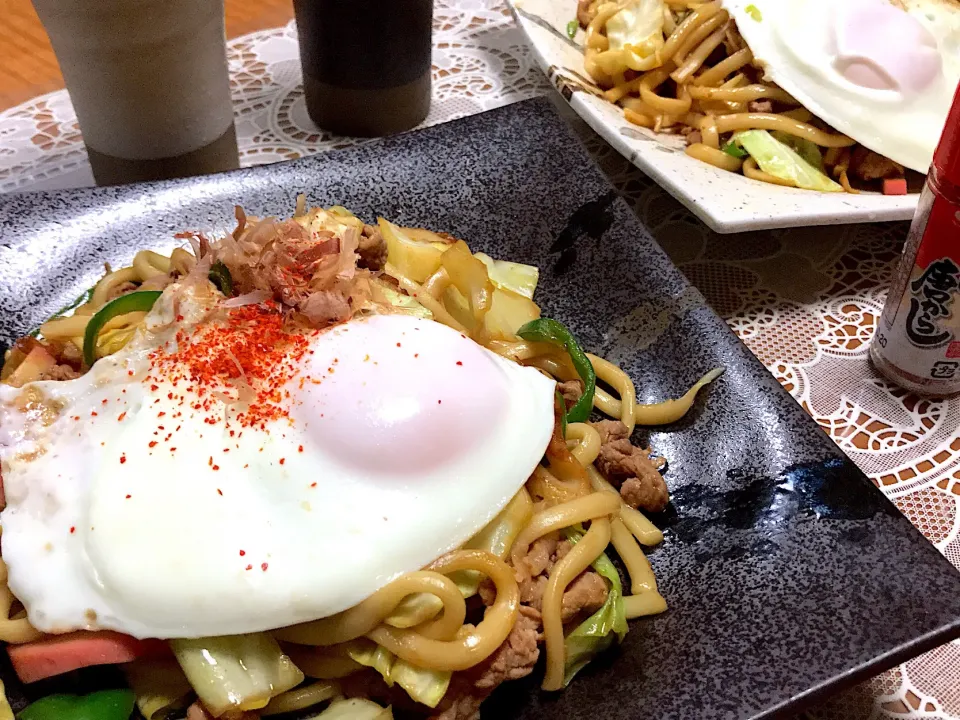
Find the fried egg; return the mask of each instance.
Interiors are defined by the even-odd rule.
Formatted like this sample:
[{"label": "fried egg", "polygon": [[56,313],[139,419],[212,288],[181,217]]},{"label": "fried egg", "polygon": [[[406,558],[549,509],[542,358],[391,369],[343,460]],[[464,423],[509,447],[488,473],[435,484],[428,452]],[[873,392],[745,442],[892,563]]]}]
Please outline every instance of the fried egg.
[{"label": "fried egg", "polygon": [[769,80],[786,90],[816,116],[869,149],[914,170],[927,173],[960,77],[960,9],[950,0],[842,0],[723,0],[723,5],[737,22],[738,28]]},{"label": "fried egg", "polygon": [[362,317],[324,331],[285,332],[270,305],[225,307],[213,291],[173,287],[158,300],[139,336],[123,350],[96,363],[86,375],[72,381],[35,383],[20,389],[0,387],[0,452],[7,505],[0,518],[10,588],[26,607],[32,625],[46,632],[105,628],[141,637],[196,637],[254,632],[328,616],[355,605],[401,574],[418,569],[468,540],[504,507],[540,461],[553,431],[554,380],[495,355],[456,331],[433,321],[398,315]]}]

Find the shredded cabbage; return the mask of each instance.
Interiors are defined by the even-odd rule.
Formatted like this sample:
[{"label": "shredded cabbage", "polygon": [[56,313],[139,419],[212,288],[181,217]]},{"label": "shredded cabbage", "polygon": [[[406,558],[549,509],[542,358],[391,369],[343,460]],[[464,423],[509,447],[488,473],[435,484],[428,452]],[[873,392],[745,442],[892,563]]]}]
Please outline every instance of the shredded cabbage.
[{"label": "shredded cabbage", "polygon": [[635,0],[628,3],[606,22],[606,31],[610,49],[617,50],[626,49],[639,58],[644,59],[651,56],[663,47],[665,43],[663,32],[664,18],[664,4],[662,0]]},{"label": "shredded cabbage", "polygon": [[[564,685],[568,685],[576,674],[598,654],[612,645],[615,635],[621,642],[628,630],[623,598],[622,584],[618,572],[606,554],[601,554],[592,567],[609,582],[608,596],[603,606],[565,637],[565,651],[566,659]],[[576,543],[582,537],[581,533],[571,528],[564,533],[569,541]]]},{"label": "shredded cabbage", "polygon": [[199,697],[214,716],[218,717],[229,710],[252,710],[264,707],[272,697],[296,686],[303,681],[304,675],[282,651],[274,637],[263,633],[195,639],[173,639],[170,644],[187,678]]},{"label": "shredded cabbage", "polygon": [[394,655],[380,645],[364,639],[351,641],[347,648],[347,654],[355,661],[363,665],[374,669],[381,674],[388,686],[400,685],[413,700],[432,708],[436,707],[448,689],[452,672],[429,670],[413,665]]},{"label": "shredded cabbage", "polygon": [[843,192],[843,188],[807,161],[794,149],[777,139],[766,130],[750,130],[738,132],[733,139],[752,156],[763,171],[778,178],[790,181],[800,188],[829,192]]}]

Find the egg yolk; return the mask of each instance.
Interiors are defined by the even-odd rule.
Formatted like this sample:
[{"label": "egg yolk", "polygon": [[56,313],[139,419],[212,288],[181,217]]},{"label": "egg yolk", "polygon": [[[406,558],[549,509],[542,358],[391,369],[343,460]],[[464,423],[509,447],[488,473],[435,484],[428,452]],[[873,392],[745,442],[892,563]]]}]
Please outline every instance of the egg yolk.
[{"label": "egg yolk", "polygon": [[834,68],[849,82],[864,88],[895,91],[907,95],[916,94],[933,83],[942,73],[942,61],[935,38],[916,18],[882,0],[858,0],[854,2],[837,3],[834,27]]},{"label": "egg yolk", "polygon": [[327,333],[324,342],[317,346],[306,370],[314,380],[299,387],[290,416],[310,441],[327,456],[343,464],[388,477],[430,472],[457,458],[462,458],[482,442],[491,426],[501,421],[508,405],[509,381],[495,356],[461,334],[437,323],[396,316],[384,316],[351,323]]}]

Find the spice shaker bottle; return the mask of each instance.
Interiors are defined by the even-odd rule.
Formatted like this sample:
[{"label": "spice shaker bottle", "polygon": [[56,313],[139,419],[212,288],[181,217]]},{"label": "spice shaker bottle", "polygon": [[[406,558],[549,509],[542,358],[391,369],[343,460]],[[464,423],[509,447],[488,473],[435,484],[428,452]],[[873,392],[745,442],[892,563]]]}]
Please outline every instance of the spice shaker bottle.
[{"label": "spice shaker bottle", "polygon": [[379,136],[407,130],[420,123],[429,111],[431,87],[431,62],[432,0],[294,0],[307,109],[314,122],[323,129],[339,134],[361,136]]},{"label": "spice shaker bottle", "polygon": [[912,391],[925,395],[944,396],[960,393],[960,212],[960,88],[958,88],[928,175],[905,245],[899,268],[890,289],[870,352],[874,366],[890,380]]}]

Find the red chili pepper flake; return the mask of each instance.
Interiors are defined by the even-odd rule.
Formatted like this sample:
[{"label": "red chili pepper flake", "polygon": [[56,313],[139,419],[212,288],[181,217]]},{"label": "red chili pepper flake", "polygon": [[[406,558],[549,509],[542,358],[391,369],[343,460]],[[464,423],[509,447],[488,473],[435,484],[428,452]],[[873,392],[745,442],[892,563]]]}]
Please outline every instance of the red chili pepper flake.
[{"label": "red chili pepper flake", "polygon": [[243,466],[245,470],[246,469],[249,468],[249,464],[248,463]]},{"label": "red chili pepper flake", "polygon": [[254,567],[250,564],[248,564],[245,569],[245,570],[249,571],[253,569],[251,568]]},{"label": "red chili pepper flake", "polygon": [[298,452],[302,453],[304,450],[304,449],[303,445],[299,445],[298,450]]},{"label": "red chili pepper flake", "polygon": [[135,373],[131,370],[130,371],[129,369],[127,374],[132,377],[134,374]]},{"label": "red chili pepper flake", "polygon": [[223,493],[221,489],[219,488],[217,488],[217,491],[218,495],[223,496]]},{"label": "red chili pepper flake", "polygon": [[174,452],[178,449],[175,447],[171,447],[170,450],[172,452]]},{"label": "red chili pepper flake", "polygon": [[241,549],[239,551],[239,555],[242,557],[246,555],[246,554],[245,550]]},{"label": "red chili pepper flake", "polygon": [[91,416],[94,417],[98,416],[98,413],[95,411],[91,411]]},{"label": "red chili pepper flake", "polygon": [[119,460],[119,461],[121,464],[125,464],[126,462],[126,458],[125,454],[122,454]]},{"label": "red chili pepper flake", "polygon": [[467,336],[461,333],[461,338],[466,339],[467,339]]},{"label": "red chili pepper flake", "polygon": [[160,418],[166,416],[166,412],[162,411],[160,412],[158,412],[157,417]]},{"label": "red chili pepper flake", "polygon": [[216,464],[212,466],[212,470],[215,471],[219,471],[220,467]]},{"label": "red chili pepper flake", "polygon": [[122,422],[125,418],[127,413],[125,412],[127,411],[123,411],[117,418],[118,422]]},{"label": "red chili pepper flake", "polygon": [[439,404],[442,404],[442,402],[439,398],[437,402],[439,406]]},{"label": "red chili pepper flake", "polygon": [[167,398],[170,400],[174,399],[173,398],[173,394],[172,391],[168,393]]},{"label": "red chili pepper flake", "polygon": [[75,526],[71,526],[69,532],[71,533],[69,534],[74,534],[76,530]]},{"label": "red chili pepper flake", "polygon": [[105,405],[109,402],[108,401],[106,398],[102,400],[102,404]]},{"label": "red chili pepper flake", "polygon": [[456,365],[458,366],[462,366],[463,365],[462,361],[456,361]]},{"label": "red chili pepper flake", "polygon": [[150,389],[152,392],[156,392],[159,388],[159,386],[155,384],[151,384]]},{"label": "red chili pepper flake", "polygon": [[132,496],[129,494],[128,493],[125,497],[125,499],[131,499]]},{"label": "red chili pepper flake", "polygon": [[280,458],[279,463],[280,465],[284,465],[285,463],[285,458]]},{"label": "red chili pepper flake", "polygon": [[401,347],[401,343],[399,342],[397,342],[396,345],[398,348]]},{"label": "red chili pepper flake", "polygon": [[75,421],[79,421],[80,420],[80,416],[76,415],[78,416],[73,416],[73,420]]},{"label": "red chili pepper flake", "polygon": [[283,395],[284,385],[298,373],[300,361],[310,348],[307,334],[314,331],[292,327],[276,303],[269,303],[232,308],[222,322],[203,326],[188,337],[178,338],[176,350],[158,349],[151,354],[151,373],[174,383],[180,380],[190,383],[190,391],[203,402],[192,403],[194,410],[215,413],[220,405],[211,399],[212,394],[234,386],[239,379],[251,388],[253,395],[246,408],[235,417],[241,427],[258,427],[287,416]]},{"label": "red chili pepper flake", "polygon": [[148,447],[150,448],[154,448],[158,443],[158,441],[151,441],[148,443]]},{"label": "red chili pepper flake", "polygon": [[265,572],[269,568],[268,563],[264,562],[261,565],[261,570]]}]

